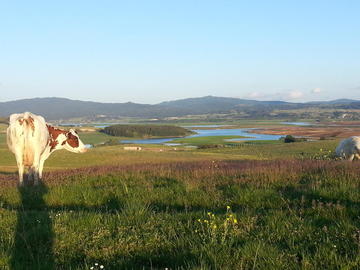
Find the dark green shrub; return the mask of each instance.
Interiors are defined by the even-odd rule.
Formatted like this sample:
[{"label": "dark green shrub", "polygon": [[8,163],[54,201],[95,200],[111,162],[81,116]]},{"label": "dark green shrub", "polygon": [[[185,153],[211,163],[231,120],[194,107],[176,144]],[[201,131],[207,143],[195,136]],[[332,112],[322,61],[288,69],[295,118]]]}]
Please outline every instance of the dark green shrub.
[{"label": "dark green shrub", "polygon": [[292,143],[297,141],[296,138],[291,135],[287,135],[284,140],[285,143]]},{"label": "dark green shrub", "polygon": [[204,145],[200,145],[199,144],[198,149],[207,149],[220,148],[224,148],[225,146],[226,145],[218,144],[202,144]]}]

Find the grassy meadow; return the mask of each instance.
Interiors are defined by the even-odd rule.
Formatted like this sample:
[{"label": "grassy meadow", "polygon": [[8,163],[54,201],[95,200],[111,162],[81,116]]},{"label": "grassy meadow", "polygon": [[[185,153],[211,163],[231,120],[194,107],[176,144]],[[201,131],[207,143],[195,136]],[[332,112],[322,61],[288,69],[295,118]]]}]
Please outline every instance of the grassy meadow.
[{"label": "grassy meadow", "polygon": [[[0,269],[277,269],[360,269],[360,193],[360,164],[331,160],[329,156],[339,140],[326,140],[286,144],[279,142],[234,143],[227,147],[202,149],[191,149],[180,146],[172,147],[143,145],[141,151],[124,151],[122,145],[96,147],[81,155],[62,151],[55,152],[46,162],[44,181],[40,186],[17,187],[15,160],[6,148],[4,133],[0,136]],[[107,140],[108,135],[97,133],[81,133],[81,137],[85,143],[97,144]],[[224,143],[223,138],[204,138],[204,143]]]}]

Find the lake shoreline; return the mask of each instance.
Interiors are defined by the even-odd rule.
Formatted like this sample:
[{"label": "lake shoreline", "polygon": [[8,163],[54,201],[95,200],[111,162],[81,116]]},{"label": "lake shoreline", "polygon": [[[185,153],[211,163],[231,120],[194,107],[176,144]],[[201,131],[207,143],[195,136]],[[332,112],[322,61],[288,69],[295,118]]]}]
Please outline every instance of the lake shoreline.
[{"label": "lake shoreline", "polygon": [[280,135],[282,136],[291,135],[299,137],[307,137],[315,139],[326,138],[332,137],[333,138],[342,138],[354,136],[358,136],[360,133],[360,127],[345,128],[343,127],[325,127],[303,126],[294,126],[292,127],[283,127],[263,128],[255,129],[248,132],[252,133],[268,135]]}]

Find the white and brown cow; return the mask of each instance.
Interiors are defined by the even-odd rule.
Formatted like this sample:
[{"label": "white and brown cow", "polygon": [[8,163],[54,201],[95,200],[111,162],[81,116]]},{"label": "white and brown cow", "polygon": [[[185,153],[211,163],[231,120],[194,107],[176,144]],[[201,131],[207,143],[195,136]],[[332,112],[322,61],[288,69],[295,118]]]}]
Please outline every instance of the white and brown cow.
[{"label": "white and brown cow", "polygon": [[86,152],[86,148],[82,141],[79,138],[78,134],[73,130],[64,130],[56,128],[46,123],[43,117],[27,112],[19,114],[12,114],[10,117],[9,126],[7,130],[7,143],[9,148],[15,155],[18,168],[20,185],[23,185],[23,176],[25,167],[29,168],[29,178],[33,178],[35,184],[38,184],[39,178],[42,179],[42,173],[45,160],[56,150],[65,149],[72,152],[78,153],[82,153]]}]

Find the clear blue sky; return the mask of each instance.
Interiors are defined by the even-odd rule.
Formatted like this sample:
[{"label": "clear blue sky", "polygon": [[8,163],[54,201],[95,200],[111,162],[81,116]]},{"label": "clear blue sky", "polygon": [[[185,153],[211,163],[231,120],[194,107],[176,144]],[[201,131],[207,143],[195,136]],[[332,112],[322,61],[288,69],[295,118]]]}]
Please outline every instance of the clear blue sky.
[{"label": "clear blue sky", "polygon": [[160,101],[209,95],[249,98],[264,100],[277,99],[294,101],[321,100],[340,98],[360,98],[360,1],[276,0],[250,1],[205,0],[153,1],[20,1],[0,0],[0,101],[25,98],[55,96],[76,99],[109,102],[124,102],[155,103]]}]

